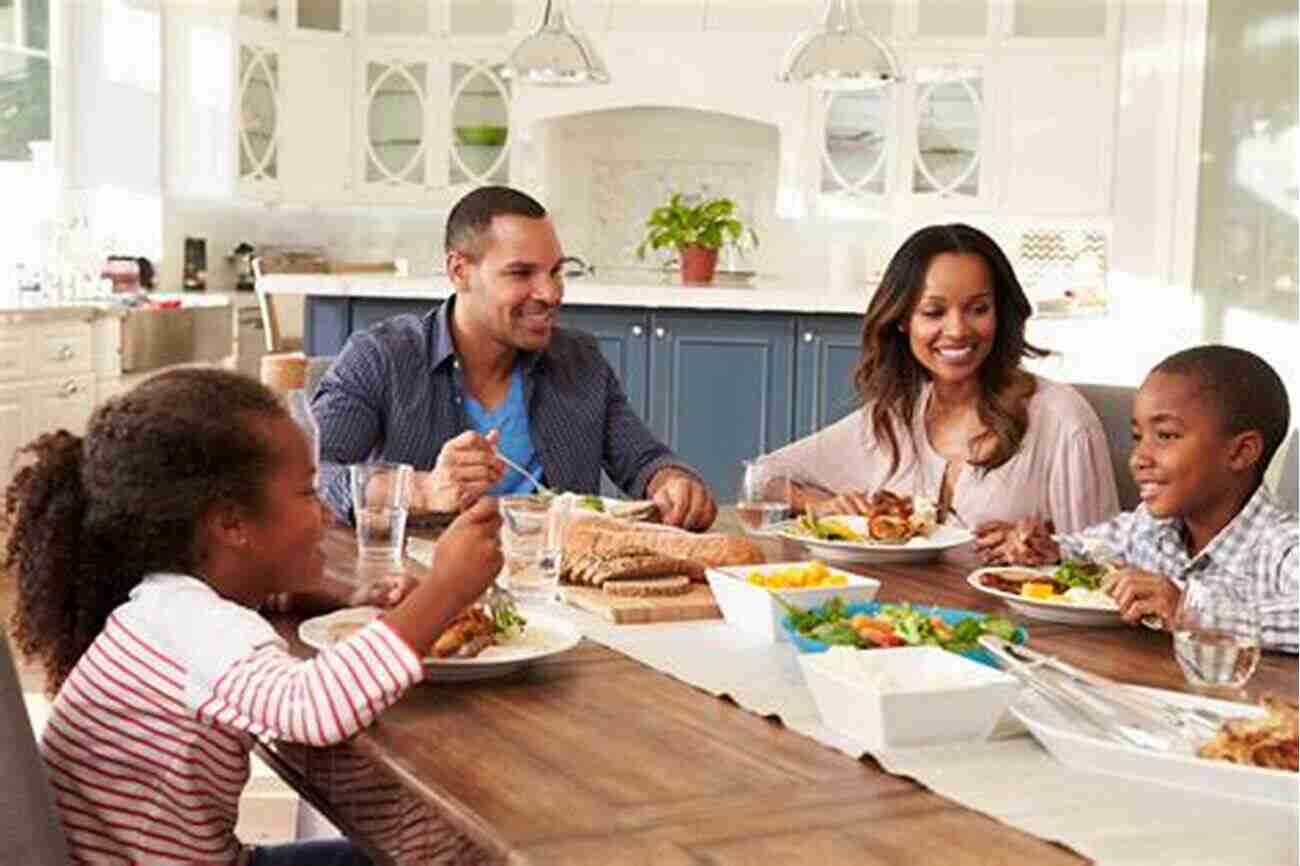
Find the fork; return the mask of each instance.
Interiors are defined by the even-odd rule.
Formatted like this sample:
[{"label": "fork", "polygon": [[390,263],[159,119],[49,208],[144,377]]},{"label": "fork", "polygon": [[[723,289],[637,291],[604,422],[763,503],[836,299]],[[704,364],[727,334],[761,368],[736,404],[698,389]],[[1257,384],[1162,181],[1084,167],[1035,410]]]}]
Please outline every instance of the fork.
[{"label": "fork", "polygon": [[519,472],[533,484],[538,492],[547,496],[556,496],[554,492],[543,484],[530,472],[507,456],[499,449],[494,447],[494,451],[495,455],[512,468]]}]

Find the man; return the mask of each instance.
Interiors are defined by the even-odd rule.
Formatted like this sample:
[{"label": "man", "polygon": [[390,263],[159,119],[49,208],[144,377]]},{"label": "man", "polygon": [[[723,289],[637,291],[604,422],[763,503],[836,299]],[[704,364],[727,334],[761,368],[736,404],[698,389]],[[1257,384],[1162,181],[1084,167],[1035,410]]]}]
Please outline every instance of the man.
[{"label": "man", "polygon": [[352,512],[347,465],[372,459],[408,463],[416,468],[412,512],[461,511],[483,495],[532,491],[532,482],[500,459],[498,450],[555,490],[596,493],[602,468],[620,488],[633,497],[653,499],[666,523],[705,530],[716,517],[716,506],[704,483],[651,434],[629,406],[618,379],[589,336],[557,329],[555,320],[563,295],[561,245],[545,209],[527,194],[505,187],[482,187],[466,195],[449,213],[445,240],[446,270],[456,294],[426,315],[399,315],[352,336],[322,381],[313,405],[321,436],[321,478],[325,499],[340,516]]}]

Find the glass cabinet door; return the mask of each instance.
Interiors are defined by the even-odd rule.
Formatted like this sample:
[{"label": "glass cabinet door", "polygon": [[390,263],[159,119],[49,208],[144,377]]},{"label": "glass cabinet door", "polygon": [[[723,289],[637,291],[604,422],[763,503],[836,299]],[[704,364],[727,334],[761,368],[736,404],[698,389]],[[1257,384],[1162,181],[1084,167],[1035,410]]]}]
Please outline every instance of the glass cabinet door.
[{"label": "glass cabinet door", "polygon": [[238,12],[241,19],[266,24],[275,24],[279,22],[280,12],[278,0],[239,0]]},{"label": "glass cabinet door", "polygon": [[915,194],[934,194],[947,197],[977,197],[981,195],[981,167],[984,141],[983,78],[981,71],[963,69],[917,70],[915,145],[912,157],[911,192]]},{"label": "glass cabinet door", "polygon": [[451,144],[450,181],[453,185],[468,183],[479,184],[503,184],[508,182],[509,88],[500,75],[501,64],[453,63],[451,69],[452,140]]},{"label": "glass cabinet door", "polygon": [[278,177],[278,129],[280,120],[279,103],[279,61],[277,53],[254,45],[242,44],[239,49],[238,76],[238,168],[240,181],[275,181]]},{"label": "glass cabinet door", "polygon": [[428,0],[365,0],[365,34],[370,36],[424,37],[436,34],[439,28],[436,19],[434,4]]},{"label": "glass cabinet door", "polygon": [[346,31],[345,11],[345,0],[296,0],[296,19],[294,23],[297,29],[327,33],[342,33]]},{"label": "glass cabinet door", "polygon": [[424,186],[428,181],[428,62],[391,62],[371,61],[366,64],[366,91],[364,181],[368,184],[376,184]]},{"label": "glass cabinet door", "polygon": [[887,165],[893,131],[890,90],[869,90],[827,93],[824,129],[822,141],[822,173],[820,189],[823,194],[855,196],[866,195],[883,196],[886,192],[888,173]]}]

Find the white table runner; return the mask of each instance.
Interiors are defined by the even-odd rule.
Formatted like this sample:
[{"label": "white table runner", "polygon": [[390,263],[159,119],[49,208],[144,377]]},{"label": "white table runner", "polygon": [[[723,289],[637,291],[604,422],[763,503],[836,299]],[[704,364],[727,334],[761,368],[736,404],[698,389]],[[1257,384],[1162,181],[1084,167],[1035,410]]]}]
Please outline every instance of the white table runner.
[{"label": "white table runner", "polygon": [[[1009,714],[988,742],[870,753],[888,772],[912,778],[942,796],[1040,838],[1058,842],[1099,863],[1109,864],[1294,864],[1300,851],[1300,818],[1295,811],[1074,770],[1057,763]],[[591,639],[688,684],[718,696],[727,695],[748,712],[779,717],[789,729],[858,759],[869,752],[860,745],[824,727],[796,660],[796,651],[789,643],[767,644],[719,621],[617,626],[566,607],[547,607],[572,620]]]}]

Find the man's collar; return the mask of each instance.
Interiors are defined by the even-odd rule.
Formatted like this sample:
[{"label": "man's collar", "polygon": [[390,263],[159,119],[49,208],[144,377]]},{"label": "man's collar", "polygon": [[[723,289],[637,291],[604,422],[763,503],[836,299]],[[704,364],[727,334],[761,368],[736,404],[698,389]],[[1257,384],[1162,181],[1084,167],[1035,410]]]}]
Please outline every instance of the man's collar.
[{"label": "man's collar", "polygon": [[[434,314],[434,322],[435,326],[432,330],[430,351],[431,369],[437,370],[445,363],[456,360],[456,350],[452,334],[452,310],[457,296],[453,292],[437,309]],[[538,351],[518,352],[515,366],[530,375],[547,354],[546,350]]]}]

